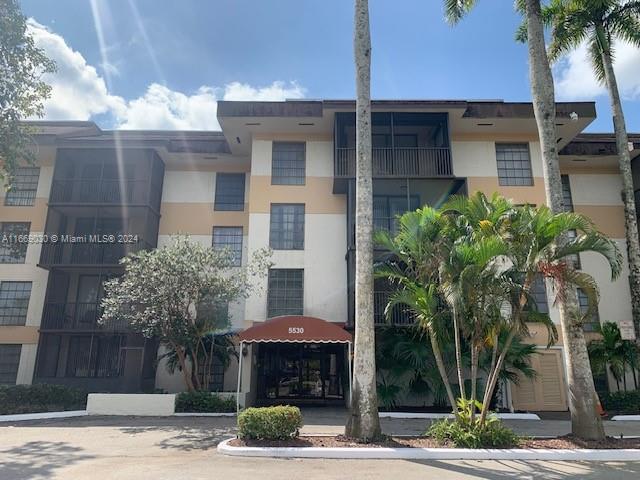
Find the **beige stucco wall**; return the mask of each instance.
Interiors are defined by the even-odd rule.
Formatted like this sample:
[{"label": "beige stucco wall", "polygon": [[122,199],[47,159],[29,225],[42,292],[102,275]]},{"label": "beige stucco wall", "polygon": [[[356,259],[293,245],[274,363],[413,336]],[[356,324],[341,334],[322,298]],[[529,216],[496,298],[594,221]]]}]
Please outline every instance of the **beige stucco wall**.
[{"label": "beige stucco wall", "polygon": [[[24,326],[0,326],[0,344],[22,344],[16,383],[21,384],[31,384],[33,376],[38,339],[38,329],[40,325],[44,303],[48,277],[48,271],[37,266],[40,256],[42,245],[35,241],[27,246],[25,262],[21,264],[0,264],[0,282],[7,281],[28,281],[32,283],[26,321]],[[30,233],[35,239],[43,234],[46,220],[47,204],[52,182],[55,154],[55,148],[43,147],[37,151],[37,163],[40,167],[40,173],[34,206],[5,206],[5,190],[0,187],[0,222],[30,222]]]}]

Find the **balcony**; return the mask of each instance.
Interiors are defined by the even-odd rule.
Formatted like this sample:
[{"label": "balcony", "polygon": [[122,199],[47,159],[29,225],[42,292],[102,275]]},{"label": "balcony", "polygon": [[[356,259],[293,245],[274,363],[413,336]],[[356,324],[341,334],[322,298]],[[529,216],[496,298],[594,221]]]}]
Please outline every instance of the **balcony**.
[{"label": "balcony", "polygon": [[388,291],[374,291],[374,322],[376,326],[409,326],[413,324],[415,320],[413,316],[406,309],[399,305],[393,308],[391,314],[391,318],[387,319],[385,315],[385,310],[392,292]]},{"label": "balcony", "polygon": [[43,244],[40,261],[40,265],[44,267],[86,267],[109,266],[118,266],[120,259],[131,253],[154,248],[152,245],[144,241],[139,241],[135,243],[47,243]]},{"label": "balcony", "polygon": [[[372,176],[380,178],[405,178],[410,177],[427,178],[452,177],[453,173],[450,148],[446,147],[398,147],[394,148],[372,148]],[[335,153],[334,174],[335,178],[350,178],[355,176],[356,153],[355,148],[336,148]]]},{"label": "balcony", "polygon": [[50,204],[96,204],[119,205],[123,204],[136,205],[152,205],[156,203],[151,196],[149,181],[145,179],[140,180],[118,179],[63,179],[59,180],[53,180],[50,197]]},{"label": "balcony", "polygon": [[127,322],[117,321],[110,321],[99,326],[98,320],[102,312],[99,302],[80,302],[76,303],[60,302],[47,302],[44,307],[41,326],[41,330],[46,331],[66,331],[70,330],[77,331],[126,331],[128,327]]}]

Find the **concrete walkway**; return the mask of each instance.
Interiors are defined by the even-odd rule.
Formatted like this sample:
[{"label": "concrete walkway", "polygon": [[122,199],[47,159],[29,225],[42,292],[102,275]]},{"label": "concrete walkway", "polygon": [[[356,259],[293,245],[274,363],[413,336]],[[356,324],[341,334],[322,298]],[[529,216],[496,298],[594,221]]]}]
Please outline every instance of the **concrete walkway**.
[{"label": "concrete walkway", "polygon": [[[441,480],[458,479],[553,479],[640,478],[640,462],[621,463],[493,461],[318,460],[310,459],[267,459],[226,457],[218,454],[215,448],[220,441],[235,435],[235,418],[189,417],[80,417],[57,420],[23,422],[0,425],[0,480],[81,479],[100,479],[137,480],[149,478],[167,479],[256,478],[261,480],[306,479],[396,479],[407,480],[433,478]],[[342,433],[346,411],[304,410],[306,433]],[[569,425],[567,421],[519,421],[513,427],[523,433],[567,433]],[[426,428],[426,420],[385,420],[382,425],[386,432],[399,434],[420,433]],[[608,422],[607,429],[611,435],[622,429],[627,434],[640,435],[640,421],[630,425]]]}]

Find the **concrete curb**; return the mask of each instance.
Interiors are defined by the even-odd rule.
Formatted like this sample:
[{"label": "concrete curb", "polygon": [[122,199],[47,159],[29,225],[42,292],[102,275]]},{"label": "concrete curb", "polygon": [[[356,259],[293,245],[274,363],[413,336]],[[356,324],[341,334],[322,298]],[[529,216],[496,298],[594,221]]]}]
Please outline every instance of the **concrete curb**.
[{"label": "concrete curb", "polygon": [[230,456],[257,457],[290,458],[360,459],[394,459],[417,460],[536,460],[559,461],[640,461],[640,449],[597,450],[593,449],[575,450],[527,449],[460,449],[438,448],[354,448],[350,447],[340,448],[298,447],[234,447],[228,444],[233,439],[228,439],[217,445],[217,451],[222,454]]},{"label": "concrete curb", "polygon": [[88,414],[86,410],[82,410],[78,411],[72,411],[50,412],[22,414],[6,415],[0,415],[0,422],[6,422],[27,421],[31,420],[54,419],[87,416]]},{"label": "concrete curb", "polygon": [[179,412],[172,415],[178,417],[235,417],[237,413],[233,412],[229,413],[230,412],[211,413],[213,412]]},{"label": "concrete curb", "polygon": [[[432,419],[455,418],[451,413],[431,413],[409,412],[379,412],[379,418],[386,418],[411,419]],[[539,415],[528,413],[499,413],[495,415],[502,420],[540,420]]]},{"label": "concrete curb", "polygon": [[640,421],[640,415],[616,415],[611,418],[612,421]]}]

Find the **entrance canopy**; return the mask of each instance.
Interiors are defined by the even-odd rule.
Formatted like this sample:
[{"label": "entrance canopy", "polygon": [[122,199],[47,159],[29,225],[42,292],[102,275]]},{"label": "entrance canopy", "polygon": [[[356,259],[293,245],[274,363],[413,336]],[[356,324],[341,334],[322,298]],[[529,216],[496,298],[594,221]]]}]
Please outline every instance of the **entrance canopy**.
[{"label": "entrance canopy", "polygon": [[305,316],[279,316],[255,325],[238,334],[240,342],[253,343],[266,342],[324,343],[352,343],[352,335],[336,324],[318,318]]}]

